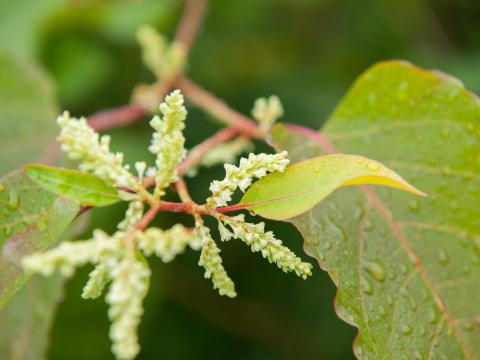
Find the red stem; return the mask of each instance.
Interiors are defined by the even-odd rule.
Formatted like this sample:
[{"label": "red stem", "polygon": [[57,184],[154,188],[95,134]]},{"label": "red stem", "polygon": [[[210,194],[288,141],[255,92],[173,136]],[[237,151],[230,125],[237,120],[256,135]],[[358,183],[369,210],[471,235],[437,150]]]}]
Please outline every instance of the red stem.
[{"label": "red stem", "polygon": [[194,104],[230,125],[239,129],[244,134],[250,137],[263,139],[264,135],[255,121],[231,108],[223,101],[208,91],[199,86],[190,80],[182,76],[178,76],[175,83],[184,93],[189,100]]}]

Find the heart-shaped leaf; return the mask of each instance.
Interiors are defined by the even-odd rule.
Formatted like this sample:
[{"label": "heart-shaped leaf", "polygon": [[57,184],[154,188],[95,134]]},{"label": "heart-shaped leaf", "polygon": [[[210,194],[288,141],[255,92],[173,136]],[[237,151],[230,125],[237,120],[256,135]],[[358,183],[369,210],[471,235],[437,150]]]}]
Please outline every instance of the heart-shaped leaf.
[{"label": "heart-shaped leaf", "polygon": [[353,346],[356,356],[362,359],[476,359],[480,352],[480,102],[476,96],[466,91],[458,81],[439,73],[422,70],[404,62],[386,62],[375,66],[360,77],[319,134],[300,133],[293,127],[277,126],[272,133],[274,143],[296,161],[336,151],[360,154],[375,159],[398,171],[409,181],[428,192],[428,198],[414,198],[405,192],[391,190],[385,187],[349,187],[333,193],[316,207],[291,220],[304,236],[306,252],[316,258],[323,269],[327,270],[338,288],[335,304],[337,315],[360,330]]},{"label": "heart-shaped leaf", "polygon": [[21,268],[21,261],[24,256],[46,249],[54,245],[64,230],[73,220],[79,209],[79,204],[75,201],[64,197],[60,197],[43,189],[32,181],[22,171],[16,171],[6,176],[0,180],[0,202],[1,206],[0,217],[0,309],[9,299],[24,283],[28,277]]},{"label": "heart-shaped leaf", "polygon": [[91,174],[69,169],[65,169],[36,164],[30,164],[25,166],[25,171],[29,177],[44,188],[58,195],[65,196],[74,199],[82,204],[96,207],[107,206],[119,201],[118,193],[116,189],[106,184],[99,178]]},{"label": "heart-shaped leaf", "polygon": [[396,173],[379,163],[361,156],[344,154],[334,154],[317,157],[294,164],[281,173],[277,172],[268,175],[255,183],[250,187],[241,200],[241,204],[256,204],[246,208],[263,217],[276,220],[285,220],[299,215],[311,209],[336,189],[350,185],[363,185],[368,184],[389,186],[412,192],[418,195],[425,195],[409,184]]}]

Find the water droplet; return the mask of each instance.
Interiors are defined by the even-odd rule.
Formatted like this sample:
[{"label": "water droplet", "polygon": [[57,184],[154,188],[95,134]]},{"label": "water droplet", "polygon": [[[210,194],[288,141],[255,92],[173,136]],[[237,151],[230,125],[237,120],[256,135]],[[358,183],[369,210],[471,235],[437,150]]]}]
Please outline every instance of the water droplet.
[{"label": "water droplet", "polygon": [[441,264],[447,264],[449,260],[448,255],[445,250],[444,248],[440,248],[437,253],[438,259],[439,260]]},{"label": "water droplet", "polygon": [[469,132],[473,132],[475,129],[475,127],[473,123],[468,123],[467,125],[467,129]]},{"label": "water droplet", "polygon": [[374,224],[371,220],[367,218],[365,221],[364,226],[364,230],[366,231],[370,231],[374,229]]},{"label": "water droplet", "polygon": [[10,227],[6,227],[4,230],[4,234],[5,238],[9,238],[12,234],[12,228]]},{"label": "water droplet", "polygon": [[327,250],[331,249],[331,243],[327,241],[324,243],[324,249]]},{"label": "water droplet", "polygon": [[364,290],[362,291],[368,295],[374,294],[373,293],[373,288],[371,284],[367,279],[362,277],[360,280],[361,289]]},{"label": "water droplet", "polygon": [[14,190],[11,190],[8,195],[8,201],[7,205],[9,209],[13,210],[17,209],[19,205],[19,201],[18,192]]},{"label": "water droplet", "polygon": [[400,330],[404,335],[408,335],[412,333],[413,329],[411,325],[406,324],[401,326]]},{"label": "water droplet", "polygon": [[5,188],[3,184],[1,182],[0,184],[0,192],[4,191]]},{"label": "water droplet", "polygon": [[429,322],[433,324],[437,322],[438,320],[438,316],[437,312],[435,308],[430,308],[428,312],[428,318]]},{"label": "water droplet", "polygon": [[424,326],[422,324],[419,329],[419,334],[420,336],[424,336],[426,334],[426,330]]},{"label": "water droplet", "polygon": [[369,170],[376,171],[380,170],[381,167],[380,166],[378,163],[371,161],[370,161],[367,163],[367,167]]},{"label": "water droplet", "polygon": [[413,200],[409,202],[409,209],[413,212],[418,212],[420,208],[420,204],[418,200]]},{"label": "water droplet", "polygon": [[386,308],[382,305],[381,304],[378,308],[378,311],[381,316],[382,317],[384,318],[388,313]]},{"label": "water droplet", "polygon": [[419,351],[415,350],[413,354],[413,358],[416,360],[421,360],[422,358],[422,357]]},{"label": "water droplet", "polygon": [[364,260],[363,264],[363,268],[369,273],[376,279],[379,281],[384,281],[385,279],[385,270],[384,265],[377,261],[368,261]]}]

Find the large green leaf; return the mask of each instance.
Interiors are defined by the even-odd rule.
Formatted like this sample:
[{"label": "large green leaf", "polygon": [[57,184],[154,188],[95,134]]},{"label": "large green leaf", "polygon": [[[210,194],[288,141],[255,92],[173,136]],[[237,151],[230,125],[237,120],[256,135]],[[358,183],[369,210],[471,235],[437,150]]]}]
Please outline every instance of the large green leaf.
[{"label": "large green leaf", "polygon": [[56,102],[50,80],[44,72],[34,64],[26,62],[0,54],[0,141],[2,150],[0,154],[0,174],[4,174],[21,166],[26,162],[38,159],[47,148],[53,143],[57,128],[55,124],[55,117],[57,113]]},{"label": "large green leaf", "polygon": [[396,173],[379,163],[361,156],[344,154],[332,154],[313,158],[299,162],[289,167],[283,172],[278,172],[270,174],[253,184],[242,198],[241,203],[245,205],[252,204],[248,209],[263,217],[276,220],[284,220],[300,215],[311,209],[332,192],[341,187],[352,185],[384,185],[408,191],[420,195],[425,195],[410,185]]},{"label": "large green leaf", "polygon": [[21,261],[24,256],[35,252],[44,250],[54,245],[64,230],[71,222],[79,211],[79,204],[72,200],[54,194],[44,190],[27,177],[23,172],[16,171],[1,179],[0,184],[0,245],[1,249],[0,260],[0,309],[15,292],[24,284],[28,277],[21,268]]},{"label": "large green leaf", "polygon": [[401,173],[411,183],[429,194],[427,198],[413,198],[410,194],[385,188],[351,187],[333,193],[311,211],[294,219],[294,223],[304,236],[306,252],[318,259],[320,266],[328,272],[339,289],[335,302],[337,315],[360,330],[354,344],[355,355],[362,359],[480,359],[480,102],[476,96],[466,91],[458,81],[442,74],[422,70],[404,62],[386,62],[375,66],[361,76],[335,111],[320,134],[313,134],[290,127],[278,126],[272,132],[273,141],[279,148],[287,150],[294,161],[337,151],[360,154],[377,160]]},{"label": "large green leaf", "polygon": [[119,201],[118,193],[116,189],[106,184],[99,178],[91,174],[69,169],[65,169],[36,164],[30,164],[25,167],[25,171],[30,178],[46,189],[58,195],[70,197],[84,205],[88,205],[96,207],[107,206]]}]

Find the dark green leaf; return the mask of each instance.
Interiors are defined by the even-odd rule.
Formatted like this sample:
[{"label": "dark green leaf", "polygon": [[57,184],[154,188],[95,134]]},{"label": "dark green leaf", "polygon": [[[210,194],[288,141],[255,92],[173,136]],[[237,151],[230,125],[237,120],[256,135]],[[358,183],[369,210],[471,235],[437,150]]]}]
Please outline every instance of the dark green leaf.
[{"label": "dark green leaf", "polygon": [[292,220],[303,235],[307,253],[317,258],[322,268],[328,271],[339,290],[336,299],[336,311],[341,318],[360,329],[354,345],[356,356],[363,359],[392,359],[396,358],[429,359],[434,358],[457,359],[475,359],[480,353],[480,141],[480,102],[476,96],[466,91],[458,81],[438,73],[425,71],[403,62],[387,62],[375,66],[360,77],[331,117],[320,135],[307,137],[291,127],[276,126],[272,135],[277,147],[287,150],[296,161],[337,150],[374,158],[400,173],[410,182],[429,193],[428,198],[413,198],[409,194],[384,188],[350,187],[334,193],[309,212]]}]

